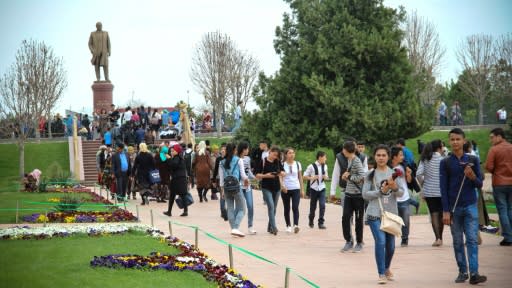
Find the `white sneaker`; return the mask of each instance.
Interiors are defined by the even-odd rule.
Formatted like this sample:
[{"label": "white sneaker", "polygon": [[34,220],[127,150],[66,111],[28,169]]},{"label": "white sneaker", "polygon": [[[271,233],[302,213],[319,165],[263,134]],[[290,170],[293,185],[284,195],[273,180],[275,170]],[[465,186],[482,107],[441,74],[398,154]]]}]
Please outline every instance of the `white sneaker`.
[{"label": "white sneaker", "polygon": [[300,230],[299,226],[298,225],[294,225],[294,233],[297,234]]},{"label": "white sneaker", "polygon": [[232,235],[235,236],[240,237],[244,237],[245,235],[244,233],[237,229],[232,229],[231,232]]},{"label": "white sneaker", "polygon": [[291,226],[287,226],[286,231],[288,233],[292,233],[292,227]]},{"label": "white sneaker", "polygon": [[248,231],[250,235],[255,235],[257,233],[255,229],[253,227],[249,227]]}]

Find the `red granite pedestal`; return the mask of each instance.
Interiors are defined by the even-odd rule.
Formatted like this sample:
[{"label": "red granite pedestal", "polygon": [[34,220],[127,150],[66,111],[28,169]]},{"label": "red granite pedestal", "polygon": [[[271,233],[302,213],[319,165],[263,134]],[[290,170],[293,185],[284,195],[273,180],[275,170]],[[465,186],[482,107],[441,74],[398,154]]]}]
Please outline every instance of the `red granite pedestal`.
[{"label": "red granite pedestal", "polygon": [[102,109],[106,109],[108,112],[113,102],[113,93],[114,85],[109,82],[103,81],[95,81],[91,87],[93,91],[93,103],[94,111],[99,111]]}]

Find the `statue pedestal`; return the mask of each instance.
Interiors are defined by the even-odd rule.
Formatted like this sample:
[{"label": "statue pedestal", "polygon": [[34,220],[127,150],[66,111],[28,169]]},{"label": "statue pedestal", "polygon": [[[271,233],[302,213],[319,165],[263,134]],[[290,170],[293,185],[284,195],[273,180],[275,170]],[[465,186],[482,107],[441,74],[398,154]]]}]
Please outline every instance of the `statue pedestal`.
[{"label": "statue pedestal", "polygon": [[95,81],[91,87],[93,91],[93,107],[94,111],[99,111],[104,108],[107,112],[111,108],[111,104],[113,104],[113,93],[114,85],[109,82],[103,81]]}]

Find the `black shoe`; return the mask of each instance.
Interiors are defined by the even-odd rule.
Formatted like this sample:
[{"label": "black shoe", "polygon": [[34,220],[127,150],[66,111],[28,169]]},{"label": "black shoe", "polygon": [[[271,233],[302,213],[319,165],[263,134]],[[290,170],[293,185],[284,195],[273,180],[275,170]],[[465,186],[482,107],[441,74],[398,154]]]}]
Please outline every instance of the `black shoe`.
[{"label": "black shoe", "polygon": [[504,239],[498,244],[501,246],[512,246],[512,242],[509,242]]},{"label": "black shoe", "polygon": [[467,273],[459,272],[458,276],[455,280],[455,283],[463,283],[469,278]]},{"label": "black shoe", "polygon": [[408,240],[406,239],[402,239],[401,243],[401,247],[407,247],[408,245]]},{"label": "black shoe", "polygon": [[323,224],[318,224],[318,228],[321,229],[326,229],[326,226]]},{"label": "black shoe", "polygon": [[187,212],[183,212],[180,216],[184,217],[188,216],[188,213]]},{"label": "black shoe", "polygon": [[477,273],[473,274],[472,274],[469,281],[470,284],[475,285],[477,284],[486,282],[487,278],[487,277],[483,275],[480,275]]},{"label": "black shoe", "polygon": [[168,216],[171,217],[172,216],[170,211],[166,211],[164,212],[163,213],[163,214]]},{"label": "black shoe", "polygon": [[226,221],[228,220],[227,214],[227,210],[223,209],[222,211],[221,209],[221,218],[225,219],[223,220]]},{"label": "black shoe", "polygon": [[310,220],[308,225],[309,225],[310,228],[314,228],[314,224],[312,220]]},{"label": "black shoe", "polygon": [[420,207],[419,202],[415,207],[415,214],[418,215],[419,213],[419,205]]}]

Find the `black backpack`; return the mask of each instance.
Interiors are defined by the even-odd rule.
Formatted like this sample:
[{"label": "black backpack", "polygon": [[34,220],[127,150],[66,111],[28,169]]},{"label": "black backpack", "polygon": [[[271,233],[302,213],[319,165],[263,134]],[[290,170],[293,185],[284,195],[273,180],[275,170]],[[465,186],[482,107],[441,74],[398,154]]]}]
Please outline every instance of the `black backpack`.
[{"label": "black backpack", "polygon": [[[312,182],[310,181],[312,180],[308,180],[307,182],[306,189],[306,195],[309,196],[310,196],[310,194],[311,184],[314,183],[314,181],[317,181],[319,182],[319,180],[315,180]],[[319,175],[319,174],[318,165],[317,167],[316,163],[312,163],[315,173],[315,175]],[[323,164],[321,165],[322,175],[326,174],[325,173],[325,164]]]},{"label": "black backpack", "polygon": [[339,182],[339,186],[342,188],[346,188],[347,184],[347,181],[343,179],[342,178],[343,173],[347,171],[348,167],[348,161],[344,155],[341,152],[336,155],[336,157],[340,169]]},{"label": "black backpack", "polygon": [[[226,170],[223,163],[219,164],[222,166],[224,173],[224,191],[225,195],[232,197],[233,197],[238,193],[240,192],[240,183],[238,178],[234,174],[236,173],[238,165],[238,161],[232,161],[234,160],[230,161],[235,163],[231,163],[233,167],[231,167],[231,170]],[[238,159],[238,157],[234,157],[234,159]],[[227,160],[222,160],[225,161]]]}]

